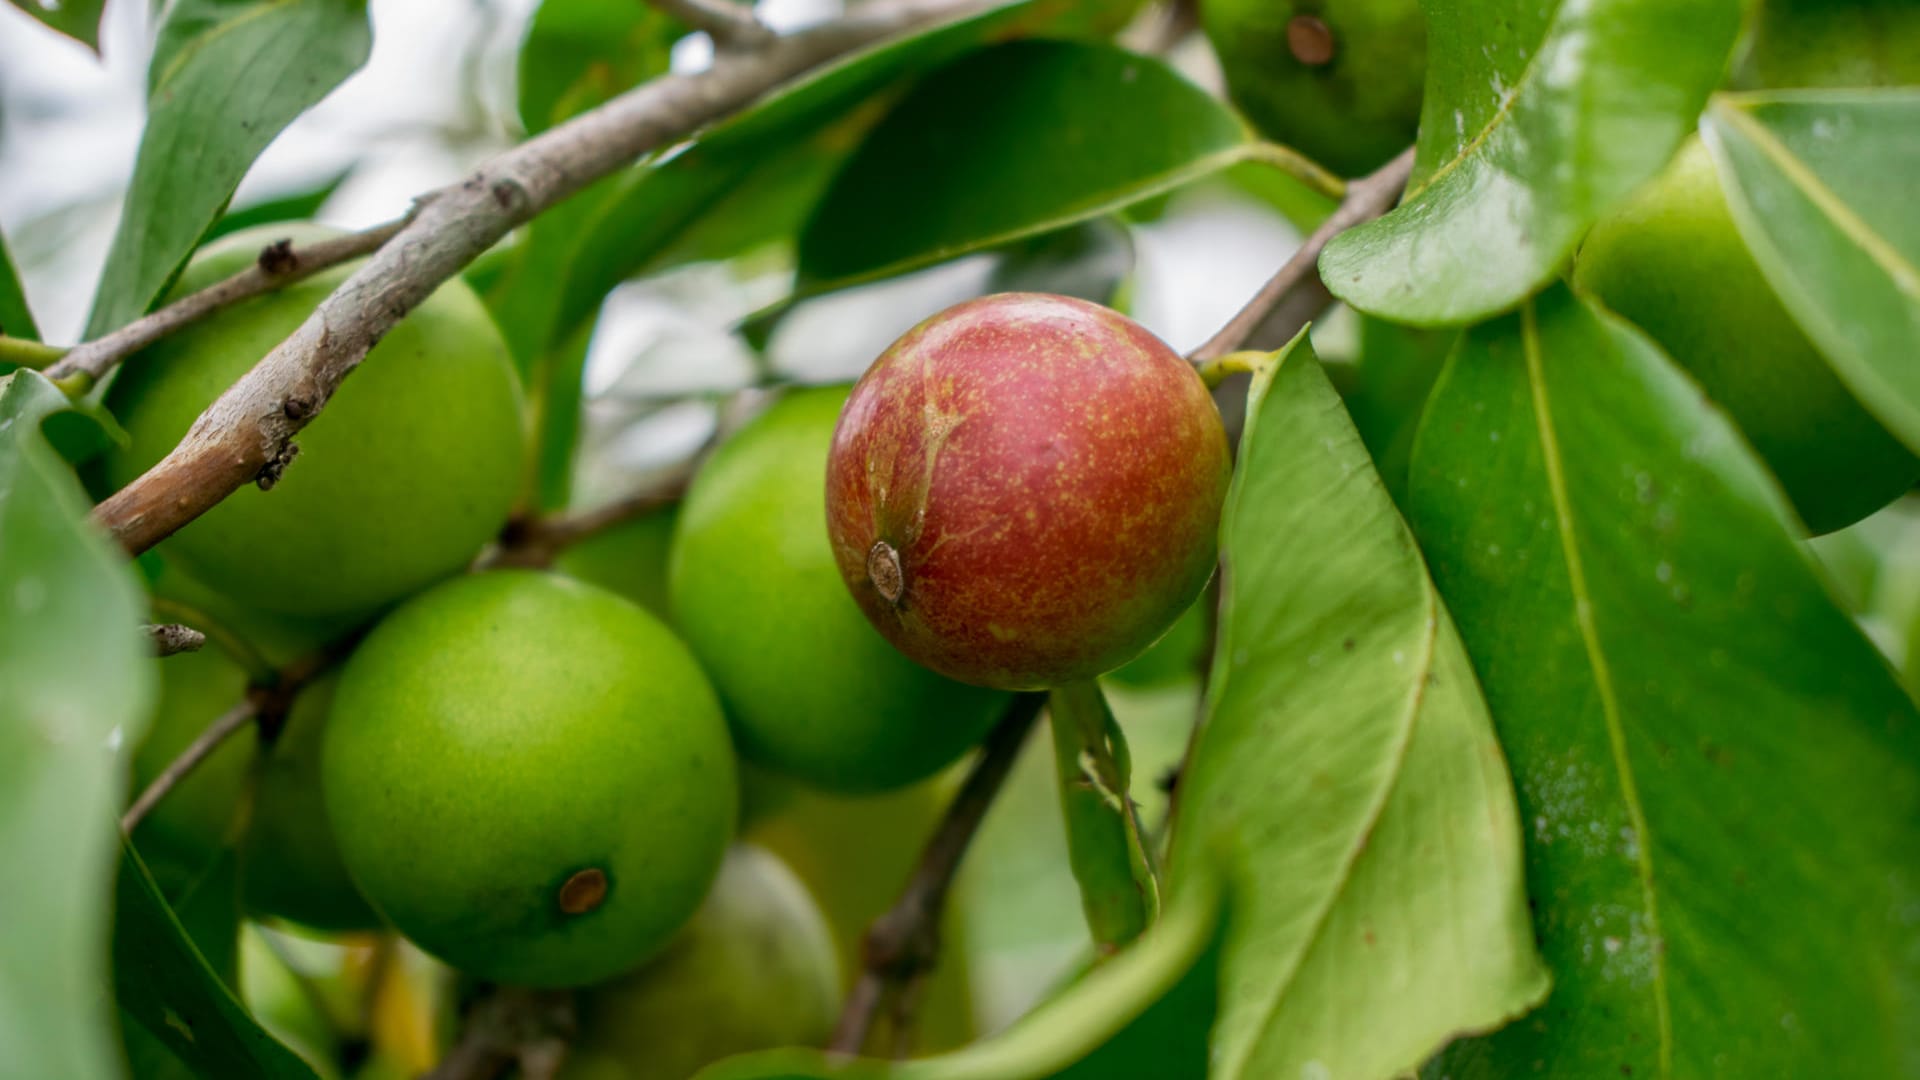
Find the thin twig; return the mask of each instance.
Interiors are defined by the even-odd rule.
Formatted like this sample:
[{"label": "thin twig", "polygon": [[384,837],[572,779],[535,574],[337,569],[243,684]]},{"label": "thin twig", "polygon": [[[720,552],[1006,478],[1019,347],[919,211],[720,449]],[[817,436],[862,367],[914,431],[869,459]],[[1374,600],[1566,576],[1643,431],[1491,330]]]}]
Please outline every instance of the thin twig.
[{"label": "thin twig", "polygon": [[250,694],[214,721],[143,790],[121,819],[122,832],[130,833],[161,800],[188,776],[233,734],[254,720],[262,702],[257,696]]},{"label": "thin twig", "polygon": [[661,12],[697,30],[706,32],[713,40],[717,49],[754,49],[762,46],[774,37],[773,32],[755,16],[750,5],[724,0],[645,0]]},{"label": "thin twig", "polygon": [[682,499],[700,462],[698,457],[676,466],[629,495],[602,506],[580,512],[545,518],[526,518],[510,522],[501,535],[499,546],[480,564],[483,569],[507,567],[547,568],[563,550]]},{"label": "thin twig", "polygon": [[1371,175],[1348,184],[1345,199],[1260,290],[1230,321],[1188,357],[1197,364],[1249,347],[1276,348],[1294,336],[1330,299],[1316,271],[1320,253],[1332,238],[1347,229],[1382,215],[1397,202],[1412,168],[1414,151],[1411,147]]},{"label": "thin twig", "polygon": [[[945,902],[961,860],[1010,771],[1048,696],[1043,693],[1018,694],[984,744],[983,750],[926,847],[894,906],[872,923],[863,939],[863,971],[847,1000],[828,1049],[854,1055],[864,1046],[877,1014],[888,999],[900,995],[933,969],[939,953],[939,926]],[[910,1019],[895,1009],[896,1034]]]},{"label": "thin twig", "polygon": [[199,630],[178,623],[147,624],[143,628],[149,638],[158,657],[166,657],[183,653],[199,651],[207,642],[207,635]]},{"label": "thin twig", "polygon": [[753,52],[724,52],[703,72],[663,75],[498,155],[466,179],[420,200],[408,223],[320,305],[308,320],[203,412],[177,447],[151,469],[95,508],[94,517],[129,553],[142,553],[262,474],[274,476],[291,461],[293,437],[317,416],[339,386],[380,338],[443,283],[521,224],[593,182],[744,107],[780,84],[835,59],[903,32],[988,8],[988,0],[909,0],[852,14],[769,42]]},{"label": "thin twig", "polygon": [[286,239],[265,245],[252,265],[238,273],[184,297],[99,338],[72,348],[45,372],[49,378],[58,379],[79,375],[88,386],[125,358],[192,323],[238,302],[271,292],[378,249],[403,228],[407,217],[357,232],[295,247]]},{"label": "thin twig", "polygon": [[492,1080],[516,1063],[527,1080],[549,1080],[563,1061],[568,1042],[577,1026],[574,996],[570,991],[538,991],[501,986],[484,993],[467,1012],[459,1039],[435,1068],[422,1080]]}]

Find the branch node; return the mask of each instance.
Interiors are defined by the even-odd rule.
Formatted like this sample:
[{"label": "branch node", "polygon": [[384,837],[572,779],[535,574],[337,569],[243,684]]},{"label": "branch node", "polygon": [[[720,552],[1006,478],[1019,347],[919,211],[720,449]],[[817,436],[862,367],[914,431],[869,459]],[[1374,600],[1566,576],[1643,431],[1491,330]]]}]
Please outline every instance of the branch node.
[{"label": "branch node", "polygon": [[201,650],[207,639],[206,633],[181,624],[150,624],[143,627],[153,645],[157,656],[162,657]]},{"label": "branch node", "polygon": [[300,261],[293,248],[291,238],[281,238],[270,243],[263,247],[258,256],[257,263],[262,273],[271,278],[276,278],[290,273],[298,268]]},{"label": "branch node", "polygon": [[[286,469],[298,455],[300,449],[298,443],[288,440],[272,451],[268,461],[261,468],[254,481],[257,487],[262,491],[270,491],[281,479]],[[291,407],[293,403],[289,401],[287,406]]]}]

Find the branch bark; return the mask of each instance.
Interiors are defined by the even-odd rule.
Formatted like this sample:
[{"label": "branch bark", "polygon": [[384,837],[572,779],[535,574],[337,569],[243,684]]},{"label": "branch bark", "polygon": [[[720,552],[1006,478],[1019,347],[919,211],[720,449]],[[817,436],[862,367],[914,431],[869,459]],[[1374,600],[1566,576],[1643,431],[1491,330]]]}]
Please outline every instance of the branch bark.
[{"label": "branch bark", "polygon": [[1010,771],[1048,696],[1044,693],[1018,694],[986,741],[981,754],[928,843],[894,906],[872,923],[863,940],[864,970],[850,993],[828,1049],[854,1055],[864,1047],[876,1017],[890,997],[902,1005],[893,1010],[897,1050],[904,1048],[901,1038],[909,1025],[913,990],[935,967],[939,950],[939,926],[951,884],[966,851]]},{"label": "branch bark", "polygon": [[168,457],[95,508],[95,519],[130,553],[146,551],[242,486],[287,464],[293,436],[318,414],[341,383],[380,338],[434,290],[517,226],[608,174],[743,107],[778,85],[834,58],[904,31],[990,7],[984,0],[907,0],[768,41],[757,51],[722,53],[707,71],[655,79],[503,153],[468,177],[421,200],[408,222],[313,313],[307,321],[208,408]]},{"label": "branch bark", "polygon": [[563,550],[646,514],[679,501],[683,497],[703,457],[698,456],[673,468],[655,481],[614,502],[582,512],[546,518],[532,518],[511,522],[502,534],[499,547],[480,566],[487,569],[504,567],[547,568]]},{"label": "branch bark", "polygon": [[774,37],[773,32],[754,15],[750,5],[727,0],[645,0],[654,8],[697,30],[704,31],[714,40],[716,51],[760,48]]},{"label": "branch bark", "polygon": [[177,623],[146,624],[143,628],[154,648],[156,656],[165,657],[183,653],[199,651],[207,641],[207,634],[188,626]]},{"label": "branch bark", "polygon": [[212,723],[143,790],[120,820],[123,833],[131,833],[161,800],[186,778],[232,735],[254,720],[259,711],[260,699],[251,693]]},{"label": "branch bark", "polygon": [[1376,172],[1349,184],[1343,201],[1260,290],[1228,323],[1188,356],[1197,365],[1245,348],[1272,349],[1285,344],[1333,299],[1316,271],[1321,251],[1334,236],[1354,226],[1381,216],[1395,205],[1405,187],[1414,159],[1414,149],[1410,147]]},{"label": "branch bark", "polygon": [[50,379],[80,376],[89,386],[127,357],[191,323],[244,300],[271,292],[378,249],[407,223],[405,218],[357,232],[294,248],[286,239],[264,246],[252,267],[186,296],[93,341],[73,347],[45,372]]}]

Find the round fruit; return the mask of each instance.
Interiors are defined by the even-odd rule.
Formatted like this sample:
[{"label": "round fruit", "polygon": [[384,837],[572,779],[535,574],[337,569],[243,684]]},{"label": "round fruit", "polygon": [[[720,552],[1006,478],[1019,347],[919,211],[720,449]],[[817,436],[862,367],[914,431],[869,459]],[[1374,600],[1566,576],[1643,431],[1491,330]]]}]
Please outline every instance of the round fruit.
[{"label": "round fruit", "polygon": [[1203,26],[1218,55],[1231,98],[1263,132],[1345,175],[1360,175],[1379,167],[1414,141],[1422,108],[1426,51],[1425,22],[1417,0],[1208,0],[1201,5]]},{"label": "round fruit", "polygon": [[249,912],[282,918],[320,930],[335,932],[378,928],[382,923],[355,886],[347,870],[322,799],[320,762],[323,737],[339,676],[330,673],[302,689],[263,761],[252,819],[243,848],[243,895]]},{"label": "round fruit", "polygon": [[[237,815],[257,748],[256,730],[250,725],[230,737],[154,806],[133,832],[134,844],[164,892],[173,893],[188,886],[205,872],[229,835],[240,827]],[[132,755],[129,799],[136,797],[213,722],[243,700],[248,688],[247,671],[211,642],[200,650],[154,661],[160,684],[159,702],[146,737]]]},{"label": "round fruit", "polygon": [[668,599],[668,562],[679,508],[671,505],[593,535],[563,550],[553,561],[553,569],[617,593],[671,623]]},{"label": "round fruit", "polygon": [[[299,455],[269,492],[244,487],[170,539],[163,548],[208,585],[259,607],[301,615],[370,611],[460,569],[501,527],[518,492],[526,446],[523,398],[503,340],[476,296],[462,282],[443,286],[384,337],[297,440]],[[130,435],[131,444],[106,455],[101,478],[114,489],[134,480],[174,448],[206,406],[298,327],[354,267],[348,264],[237,306],[175,334],[129,360],[107,394],[106,404]],[[184,273],[173,296],[206,286],[247,266],[270,241],[290,236],[303,241],[331,234],[312,227],[276,225],[234,233],[200,253]]]},{"label": "round fruit", "polygon": [[640,1080],[685,1080],[706,1064],[734,1054],[783,1046],[821,1045],[830,1036],[839,1007],[840,977],[830,929],[805,887],[783,863],[762,849],[742,844],[731,851],[702,908],[663,954],[637,971],[581,994],[579,1033],[561,1075],[569,1080],[603,1076]]},{"label": "round fruit", "polygon": [[842,386],[789,393],[722,446],[700,472],[684,502],[670,566],[670,590],[676,621],[722,694],[741,755],[770,769],[837,791],[869,791],[893,788],[932,774],[979,742],[1004,705],[1004,696],[953,683],[908,661],[874,632],[845,592],[826,536],[824,478],[834,423],[847,391]]},{"label": "round fruit", "polygon": [[656,618],[609,592],[548,573],[506,571],[455,579],[411,600],[381,622],[347,662],[325,730],[322,791],[348,869],[373,907],[417,944],[453,966],[488,980],[535,986],[578,985],[625,971],[658,951],[698,907],[732,837],[738,796],[732,752],[718,703],[690,653]]},{"label": "round fruit", "polygon": [[1091,678],[1122,665],[1154,642],[1198,595],[1214,568],[1218,522],[1229,475],[1228,449],[1219,414],[1194,368],[1145,329],[1111,310],[1084,301],[1040,294],[1000,294],[962,303],[923,322],[887,349],[856,385],[835,432],[828,470],[828,524],[843,578],[874,625],[907,656],[964,682],[1013,689],[1043,688]]},{"label": "round fruit", "polygon": [[1812,531],[1822,533],[1850,524],[1891,501],[1920,478],[1919,461],[1858,403],[1776,297],[1739,235],[1705,147],[1696,139],[1686,144],[1668,171],[1637,193],[1625,207],[1594,227],[1582,247],[1575,266],[1574,283],[1650,334],[1728,412],[1772,470]]}]

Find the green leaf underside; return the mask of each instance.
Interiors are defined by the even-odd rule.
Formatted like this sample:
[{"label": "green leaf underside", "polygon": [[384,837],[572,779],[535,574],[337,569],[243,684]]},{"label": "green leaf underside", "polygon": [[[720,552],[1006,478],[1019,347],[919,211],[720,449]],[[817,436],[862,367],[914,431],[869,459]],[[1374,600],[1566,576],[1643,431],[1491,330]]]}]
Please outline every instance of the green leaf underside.
[{"label": "green leaf underside", "polygon": [[1388,1078],[1417,1066],[1455,1034],[1501,1025],[1545,996],[1549,980],[1534,951],[1522,886],[1521,845],[1510,780],[1465,654],[1412,540],[1304,335],[1255,376],[1241,449],[1223,523],[1224,599],[1207,723],[1182,783],[1183,803],[1171,870],[1176,887],[1204,850],[1225,849],[1231,893],[1211,1076]]},{"label": "green leaf underside", "polygon": [[16,269],[11,259],[4,237],[0,235],[0,333],[19,338],[38,340],[39,333],[29,307]]},{"label": "green leaf underside", "polygon": [[13,6],[52,29],[86,45],[97,53],[99,49],[98,29],[105,0],[60,0],[56,3],[45,0],[8,0]]},{"label": "green leaf underside", "polygon": [[1518,313],[1465,334],[1433,394],[1413,453],[1410,499],[1413,521],[1484,686],[1520,789],[1531,895],[1556,992],[1538,1012],[1489,1038],[1458,1046],[1430,1069],[1432,1077],[1509,1077],[1549,1064],[1556,1076],[1909,1076],[1920,1059],[1920,720],[1882,660],[1831,600],[1787,529],[1784,500],[1727,423],[1647,340],[1556,286]]},{"label": "green leaf underside", "polygon": [[1103,45],[1030,39],[976,52],[926,77],[881,121],[834,180],[799,238],[800,290],[807,294],[888,276],[1098,216],[1232,165],[1255,151],[1252,136],[1234,114],[1160,61]]},{"label": "green leaf underside", "polygon": [[314,217],[351,174],[351,170],[341,172],[307,188],[278,197],[250,204],[224,213],[207,232],[203,243],[227,234],[260,225],[292,221],[303,221]]},{"label": "green leaf underside", "polygon": [[121,1009],[200,1077],[258,1077],[262,1080],[316,1080],[312,1068],[258,1024],[222,982],[190,938],[131,847],[125,848],[117,887],[118,919],[114,953],[116,990]]},{"label": "green leaf underside", "polygon": [[1549,5],[1511,0],[1422,0],[1429,24],[1429,70],[1415,180],[1399,210],[1338,236],[1323,253],[1321,269],[1332,293],[1363,311],[1398,322],[1422,325],[1463,324],[1509,309],[1553,279],[1591,223],[1663,167],[1719,81],[1741,25],[1741,0],[1565,0]]},{"label": "green leaf underside", "polygon": [[1701,125],[1737,225],[1769,283],[1854,394],[1908,447],[1920,451],[1920,218],[1913,206],[1920,161],[1920,89],[1722,97],[1709,110]]},{"label": "green leaf underside", "polygon": [[255,158],[290,123],[364,63],[371,47],[371,34],[364,0],[270,0],[238,5],[217,0],[181,0],[162,27],[151,70],[148,116],[125,203],[88,324],[87,337],[96,337],[143,314],[162,293],[206,231],[214,224]]},{"label": "green leaf underside", "polygon": [[105,982],[116,825],[111,812],[124,795],[124,761],[118,748],[133,745],[144,729],[153,688],[146,641],[138,629],[145,608],[130,567],[84,519],[88,505],[77,481],[40,435],[41,420],[66,408],[67,398],[36,372],[19,371],[0,380],[0,860],[11,869],[0,877],[0,1075],[84,1079],[117,1075]]},{"label": "green leaf underside", "polygon": [[1210,871],[1201,867],[1150,931],[1002,1033],[941,1056],[897,1063],[836,1057],[814,1050],[787,1049],[744,1055],[712,1065],[697,1075],[697,1080],[1046,1080],[1058,1076],[1083,1076],[1075,1067],[1100,1055],[1102,1047],[1120,1043],[1157,1022],[1152,1008],[1161,1001],[1182,1006],[1205,1005],[1205,989],[1191,984],[1216,945],[1222,894]]}]

